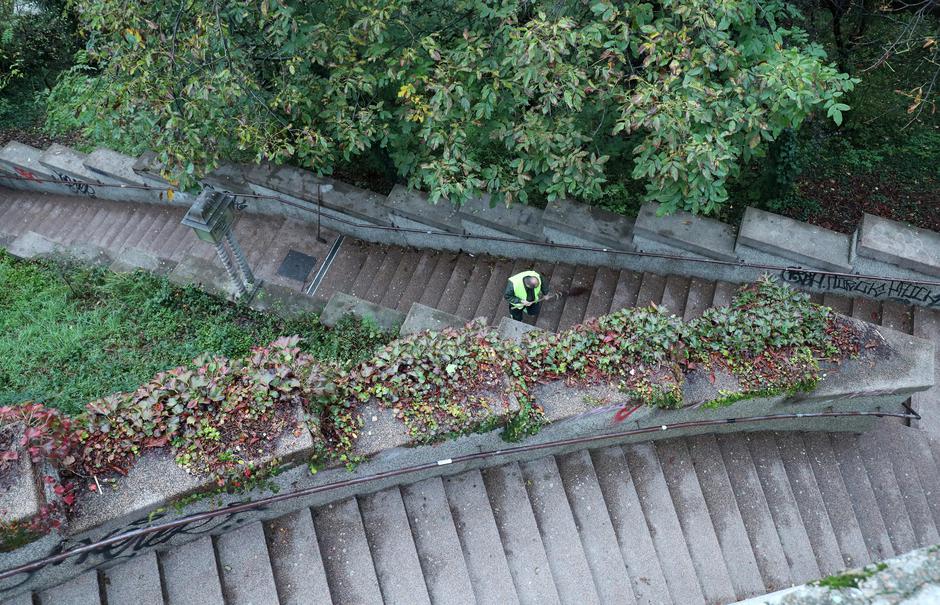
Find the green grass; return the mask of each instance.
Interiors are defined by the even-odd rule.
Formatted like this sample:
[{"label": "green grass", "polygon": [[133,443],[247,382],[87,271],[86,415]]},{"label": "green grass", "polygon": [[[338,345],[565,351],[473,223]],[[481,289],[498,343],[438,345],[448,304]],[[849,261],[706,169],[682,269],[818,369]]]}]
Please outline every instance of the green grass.
[{"label": "green grass", "polygon": [[204,353],[239,356],[282,335],[298,334],[304,337],[303,348],[320,358],[356,361],[364,358],[389,338],[371,326],[349,319],[332,331],[321,325],[313,315],[287,320],[228,302],[192,288],[179,288],[160,278],[141,273],[118,275],[103,270],[47,261],[23,262],[0,251],[0,406],[35,400],[74,415],[89,401],[111,393],[135,388],[158,372],[184,364]]}]

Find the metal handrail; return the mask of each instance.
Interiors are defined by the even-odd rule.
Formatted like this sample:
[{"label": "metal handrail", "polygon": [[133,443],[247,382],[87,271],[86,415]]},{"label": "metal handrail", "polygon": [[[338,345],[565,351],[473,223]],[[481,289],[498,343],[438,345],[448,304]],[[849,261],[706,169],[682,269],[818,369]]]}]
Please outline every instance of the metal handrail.
[{"label": "metal handrail", "polygon": [[[359,229],[426,235],[515,244],[532,245],[541,247],[639,257],[643,257],[735,267],[742,267],[774,272],[799,271],[803,273],[858,279],[899,282],[924,286],[940,287],[940,280],[886,276],[813,269],[805,269],[795,265],[787,266],[747,262],[742,260],[734,261],[677,255],[655,252],[636,251],[523,239],[509,237],[448,232],[444,231],[359,223],[331,215],[330,220]],[[163,192],[173,188],[163,188],[141,185],[99,183],[85,182],[73,179],[67,183],[54,179],[34,178],[0,175],[0,180],[8,179],[58,184],[65,187],[82,185]],[[316,207],[310,207],[273,195],[233,193],[236,198],[259,199],[270,200],[314,214],[319,218],[321,214],[320,205],[313,200],[308,202]],[[305,199],[298,196],[291,195],[299,199]]]},{"label": "metal handrail", "polygon": [[462,455],[451,458],[381,472],[318,486],[313,486],[290,492],[276,494],[257,500],[185,516],[171,521],[129,531],[13,567],[0,572],[0,582],[23,573],[33,572],[46,566],[60,563],[71,557],[92,553],[103,548],[152,534],[186,526],[191,523],[209,520],[217,517],[236,514],[294,499],[395,477],[412,474],[442,466],[479,460],[505,457],[524,452],[530,452],[571,445],[580,445],[635,435],[665,432],[676,429],[733,424],[745,424],[757,422],[814,418],[859,417],[897,418],[920,421],[921,416],[904,401],[905,412],[865,412],[857,411],[774,414],[723,419],[691,421],[646,427],[623,431],[585,436]]}]

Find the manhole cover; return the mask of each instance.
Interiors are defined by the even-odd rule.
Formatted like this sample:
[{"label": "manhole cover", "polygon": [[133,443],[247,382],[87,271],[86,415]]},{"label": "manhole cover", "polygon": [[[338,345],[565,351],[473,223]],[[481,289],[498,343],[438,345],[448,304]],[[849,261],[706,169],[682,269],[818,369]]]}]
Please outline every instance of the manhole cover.
[{"label": "manhole cover", "polygon": [[281,264],[277,271],[277,275],[301,282],[305,282],[308,276],[317,263],[317,259],[314,257],[295,250],[291,249]]}]

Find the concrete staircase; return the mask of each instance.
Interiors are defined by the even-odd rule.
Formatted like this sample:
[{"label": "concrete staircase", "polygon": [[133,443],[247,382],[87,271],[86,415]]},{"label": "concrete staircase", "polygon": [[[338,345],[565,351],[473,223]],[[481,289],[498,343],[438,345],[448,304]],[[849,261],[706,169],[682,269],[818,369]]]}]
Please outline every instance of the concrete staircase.
[{"label": "concrete staircase", "polygon": [[[50,590],[9,601],[16,604],[287,603],[722,603],[750,597],[940,542],[940,442],[931,433],[887,420],[867,435],[768,433],[704,436],[578,452],[433,479],[288,515],[269,523],[248,525],[214,537],[204,536],[183,546],[88,573]],[[484,315],[494,324],[506,311],[501,297],[507,276],[529,265],[519,261],[386,247],[346,239],[315,295],[326,299],[338,290],[406,312],[415,301],[468,318]],[[0,201],[0,241],[7,244],[30,229],[62,243],[92,243],[113,252],[131,244],[175,261],[193,253],[211,257],[213,250],[178,229],[179,210],[16,192]],[[688,319],[730,300],[735,286],[729,283],[582,266],[535,263],[555,290],[584,284],[592,293],[545,306],[537,326],[556,331],[612,310],[655,302]],[[940,312],[869,300],[828,297],[822,300],[843,313],[940,341]],[[281,219],[245,217],[238,227],[249,257],[263,261],[291,225]],[[918,410],[937,410],[940,396],[936,388],[913,399]]]},{"label": "concrete staircase", "polygon": [[[91,572],[35,596],[40,605],[134,604],[415,603],[579,603],[726,603],[808,581],[940,541],[939,446],[921,431],[886,422],[879,430],[862,436],[788,433],[765,433],[706,436],[577,452],[432,479],[316,508],[300,510],[265,524],[254,523],[215,537],[204,537],[172,550],[135,558],[110,569]],[[14,603],[32,603],[27,595]]]}]

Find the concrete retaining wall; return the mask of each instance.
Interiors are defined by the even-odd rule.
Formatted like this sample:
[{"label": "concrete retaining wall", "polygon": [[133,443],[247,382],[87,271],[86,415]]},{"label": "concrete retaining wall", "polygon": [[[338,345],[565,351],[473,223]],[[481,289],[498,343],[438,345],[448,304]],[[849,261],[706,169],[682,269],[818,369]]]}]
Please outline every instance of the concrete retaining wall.
[{"label": "concrete retaining wall", "polygon": [[[582,449],[586,444],[558,444],[559,440],[592,436],[591,447],[712,432],[767,430],[863,431],[874,421],[865,417],[827,418],[725,423],[715,426],[669,426],[678,423],[763,415],[844,411],[897,411],[910,394],[933,386],[933,343],[885,328],[864,325],[882,338],[875,367],[867,357],[842,363],[831,371],[811,394],[747,399],[719,409],[691,408],[676,410],[640,408],[624,419],[618,413],[627,403],[615,389],[602,386],[590,389],[572,389],[559,384],[541,385],[535,395],[546,411],[547,423],[539,433],[522,441],[519,446],[545,445],[537,451],[508,451],[499,431],[464,436],[435,445],[416,445],[393,412],[372,401],[361,408],[364,424],[353,453],[366,459],[353,473],[336,464],[312,475],[302,462],[312,453],[310,437],[287,435],[278,445],[276,455],[294,466],[273,480],[283,492],[328,486],[352,479],[426,463],[429,469],[319,492],[242,513],[227,513],[152,535],[123,540],[103,549],[0,584],[0,595],[52,585],[87,568],[113,565],[147,550],[184,543],[204,534],[218,534],[245,523],[275,518],[287,512],[430,477],[457,473],[471,469]],[[188,514],[223,508],[265,496],[259,492],[192,503],[178,512],[169,505],[184,496],[212,486],[207,480],[184,473],[166,453],[146,455],[126,477],[119,478],[99,495],[86,495],[66,529],[64,541],[50,537],[0,557],[0,570],[73,547]],[[405,320],[414,331],[447,323],[447,318],[435,317],[417,304]],[[505,338],[518,337],[522,330],[506,319],[501,329]],[[506,455],[461,461],[462,456],[499,451]],[[695,384],[685,390],[687,401],[705,401],[701,394],[694,400]],[[642,434],[625,435],[621,432],[651,428]],[[349,307],[367,315],[368,307]]]},{"label": "concrete retaining wall", "polygon": [[[940,285],[912,283],[917,280],[940,281],[940,234],[866,214],[855,235],[845,235],[750,207],[738,229],[715,220],[681,212],[660,218],[657,204],[645,204],[635,221],[575,202],[555,200],[543,210],[529,206],[491,207],[488,199],[474,199],[457,209],[445,200],[431,205],[424,194],[397,185],[388,196],[365,190],[294,167],[232,164],[215,169],[202,182],[237,195],[244,211],[285,216],[315,223],[318,214],[317,185],[332,185],[332,190],[322,194],[320,208],[322,226],[365,241],[555,262],[574,263],[741,282],[753,281],[768,270],[739,264],[743,262],[786,267],[779,276],[792,285],[805,290],[896,301],[940,309]],[[12,141],[0,151],[0,184],[12,187],[132,201],[189,205],[193,197],[177,192],[170,203],[166,192],[173,187],[160,176],[160,166],[151,152],[135,159],[102,148],[86,156],[55,144],[44,152]],[[156,187],[150,191],[114,188],[106,184]],[[879,279],[829,275],[832,271],[875,276]],[[57,182],[3,179],[3,175],[52,180]],[[630,251],[677,257],[637,256]],[[569,249],[558,245],[585,246],[594,250]],[[412,232],[393,231],[389,227],[416,230]]]}]

